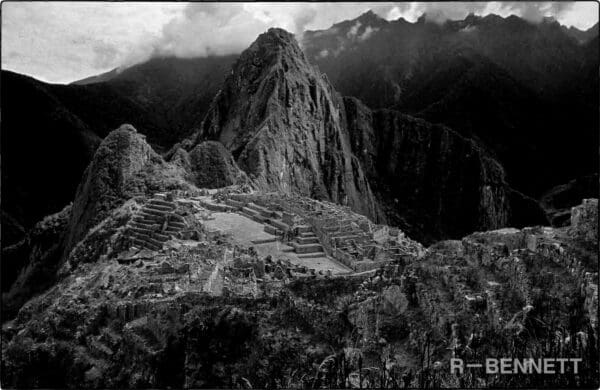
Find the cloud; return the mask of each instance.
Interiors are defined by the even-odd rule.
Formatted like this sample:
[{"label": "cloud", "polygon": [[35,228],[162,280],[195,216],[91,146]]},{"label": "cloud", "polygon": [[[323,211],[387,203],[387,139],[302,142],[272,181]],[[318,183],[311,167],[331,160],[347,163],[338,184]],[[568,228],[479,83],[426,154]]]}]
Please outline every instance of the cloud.
[{"label": "cloud", "polygon": [[103,41],[100,41],[93,43],[92,48],[94,52],[95,56],[93,61],[93,65],[97,68],[103,68],[112,65],[115,61],[119,53],[119,49],[112,44]]},{"label": "cloud", "polygon": [[379,30],[380,29],[376,27],[374,28],[370,26],[367,26],[364,31],[358,38],[359,41],[363,41],[369,38],[371,35]]},{"label": "cloud", "polygon": [[501,7],[531,22],[537,23],[541,21],[544,17],[551,16],[555,18],[573,7],[575,3],[571,2],[506,2],[501,3]]},{"label": "cloud", "polygon": [[425,14],[426,20],[431,22],[442,23],[448,20],[455,20],[462,19],[470,13],[481,15],[486,15],[492,13],[505,17],[511,15],[515,15],[523,18],[531,22],[537,23],[541,21],[544,17],[551,16],[559,21],[565,13],[571,10],[575,7],[579,8],[586,3],[580,2],[541,2],[513,1],[511,2],[422,2],[405,3],[397,5],[387,16],[395,19],[402,17],[413,22],[422,15]]},{"label": "cloud", "polygon": [[30,75],[42,80],[52,82],[68,82],[102,72],[118,66],[132,53],[140,52],[140,58],[144,57],[140,51],[149,49],[147,42],[159,36],[163,25],[177,12],[183,10],[182,5],[172,4],[165,8],[152,5],[143,6],[131,3],[103,3],[51,2],[3,2],[2,7],[2,29],[1,34],[2,68]]},{"label": "cloud", "polygon": [[[239,53],[253,42],[258,35],[271,27],[280,27],[299,35],[306,30],[324,30],[344,20],[350,20],[369,10],[388,20],[403,18],[413,22],[425,12],[428,20],[442,22],[448,19],[461,19],[471,12],[480,15],[495,13],[504,16],[514,14],[535,22],[546,16],[553,16],[562,23],[586,29],[598,21],[598,4],[591,2],[548,3],[502,2],[378,3],[219,3],[51,2],[3,2],[2,7],[2,68],[10,69],[52,82],[68,82],[119,67],[128,66],[158,55],[173,55],[183,57],[191,57]],[[360,25],[353,33],[356,39],[368,39],[376,30]]]},{"label": "cloud", "polygon": [[347,38],[349,39],[353,39],[357,34],[358,30],[361,26],[361,24],[358,20],[349,30],[347,33]]}]

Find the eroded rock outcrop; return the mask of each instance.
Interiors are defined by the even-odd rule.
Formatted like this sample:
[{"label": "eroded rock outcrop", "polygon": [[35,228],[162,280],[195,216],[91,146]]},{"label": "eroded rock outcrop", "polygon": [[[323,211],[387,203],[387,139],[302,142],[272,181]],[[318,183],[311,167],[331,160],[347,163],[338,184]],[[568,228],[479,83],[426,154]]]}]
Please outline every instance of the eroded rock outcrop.
[{"label": "eroded rock outcrop", "polygon": [[221,142],[211,141],[205,141],[198,144],[191,149],[189,153],[184,149],[178,145],[176,149],[171,151],[167,155],[168,161],[182,167],[186,172],[188,180],[200,188],[220,188],[233,185],[245,184],[250,182],[246,174],[239,168],[232,155]]},{"label": "eroded rock outcrop", "polygon": [[511,189],[507,183],[504,169],[487,151],[473,141],[458,134],[445,126],[437,125],[391,110],[380,110],[372,111],[355,98],[344,98],[353,151],[360,159],[371,185],[387,215],[391,224],[399,226],[424,242],[447,237],[459,237],[476,230],[485,230],[514,225],[520,226],[546,223],[545,215],[537,202]]},{"label": "eroded rock outcrop", "polygon": [[597,173],[585,176],[579,177],[568,182],[554,187],[548,191],[541,197],[540,201],[554,227],[567,226],[570,222],[571,208],[579,205],[582,199],[598,197],[599,191],[599,177]]},{"label": "eroded rock outcrop", "polygon": [[332,201],[350,206],[354,210],[378,220],[381,216],[360,163],[352,153],[345,123],[345,114],[342,100],[323,75],[310,65],[292,34],[280,29],[271,29],[266,33],[262,34],[239,58],[212,104],[194,143],[198,144],[205,140],[216,140],[222,143],[233,155],[240,168],[263,190],[298,194]]},{"label": "eroded rock outcrop", "polygon": [[570,222],[571,220],[571,233],[574,237],[592,244],[598,247],[598,199],[584,199],[581,205],[572,208]]}]

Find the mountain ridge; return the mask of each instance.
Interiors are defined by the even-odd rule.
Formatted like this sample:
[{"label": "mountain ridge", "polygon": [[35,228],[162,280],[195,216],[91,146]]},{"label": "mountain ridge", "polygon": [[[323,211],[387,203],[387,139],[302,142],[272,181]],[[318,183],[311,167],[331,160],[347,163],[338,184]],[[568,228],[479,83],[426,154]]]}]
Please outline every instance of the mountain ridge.
[{"label": "mountain ridge", "polygon": [[[526,86],[504,69],[504,77],[494,69],[492,78],[476,69],[485,69],[476,52],[465,50],[467,38],[473,36],[469,26],[484,24],[497,29],[508,22],[528,31],[540,31],[538,39],[531,42],[539,45],[546,31],[561,37],[560,42],[574,42],[554,21],[534,26],[517,17],[503,18],[496,15],[481,17],[470,15],[461,21],[450,21],[443,26],[425,22],[425,17],[414,24],[401,19],[388,22],[371,13],[367,13],[358,18],[339,23],[346,23],[348,30],[362,21],[354,35],[360,37],[372,26],[366,43],[374,42],[384,28],[401,29],[409,39],[419,43],[427,36],[443,37],[450,30],[461,31],[459,43],[440,54],[415,57],[415,62],[391,62],[374,72],[367,58],[377,58],[377,51],[357,52],[352,55],[361,61],[344,61],[343,69],[333,71],[311,57],[311,53],[320,53],[303,44],[303,50],[342,95],[358,97],[372,109],[382,105],[373,103],[373,99],[389,99],[395,103],[390,108],[434,122],[438,122],[486,146],[490,152],[507,170],[508,181],[521,192],[537,198],[554,186],[587,174],[597,163],[596,153],[589,148],[597,142],[597,132],[589,131],[597,121],[595,109],[598,98],[594,93],[598,82],[597,66],[598,62],[597,36],[575,50],[582,53],[576,79],[570,80],[563,95],[555,96],[551,104],[534,89]],[[222,86],[219,77],[224,78],[237,55],[227,58],[197,59],[177,59],[161,58],[113,73],[114,77],[107,81],[82,85],[52,85],[34,81],[38,86],[54,96],[53,102],[77,117],[89,136],[96,139],[94,146],[110,131],[123,123],[132,123],[160,153],[199,128],[214,96]],[[49,158],[48,171],[63,170],[71,180],[63,186],[68,194],[59,195],[59,201],[46,208],[37,196],[42,190],[33,188],[31,181],[24,183],[21,192],[3,195],[5,220],[15,228],[2,231],[6,239],[14,229],[14,240],[45,215],[60,210],[74,194],[77,179],[82,174],[84,162],[53,169]],[[491,83],[497,83],[496,91],[512,91],[505,86],[514,85],[518,94],[534,104],[515,106],[515,100],[495,95],[480,88],[480,98],[468,100],[477,84],[484,87]],[[25,163],[27,139],[18,142],[18,158],[5,151],[6,172]],[[17,131],[20,117],[27,117],[26,113],[14,115],[12,110],[5,110],[3,139]],[[19,83],[5,82],[2,86],[4,96],[21,94],[26,102],[30,92]],[[549,139],[546,134],[548,129],[575,128],[576,134],[565,141],[561,138]],[[351,89],[339,88],[338,75],[355,74]],[[408,64],[410,70],[404,83],[395,79],[395,67]],[[414,69],[431,67],[431,63],[439,65],[440,70],[422,77]],[[29,197],[28,203],[37,205],[30,214],[18,203],[23,196]],[[477,115],[469,117],[456,108],[470,105]],[[444,63],[433,59],[446,57],[461,54]],[[424,46],[420,51],[434,53],[435,46]],[[94,147],[90,147],[84,160],[88,162]],[[32,127],[41,127],[53,121],[49,119]],[[11,80],[11,74],[3,72],[3,79]],[[214,80],[205,83],[203,74]],[[397,104],[395,96],[402,96],[401,103]],[[565,158],[557,159],[552,156],[562,155],[566,152]],[[529,154],[534,157],[532,165],[528,159]],[[183,84],[196,86],[181,89]],[[580,57],[562,53],[563,57]],[[37,175],[32,166],[32,178]],[[505,47],[516,44],[514,40]],[[481,132],[491,127],[493,131]]]}]

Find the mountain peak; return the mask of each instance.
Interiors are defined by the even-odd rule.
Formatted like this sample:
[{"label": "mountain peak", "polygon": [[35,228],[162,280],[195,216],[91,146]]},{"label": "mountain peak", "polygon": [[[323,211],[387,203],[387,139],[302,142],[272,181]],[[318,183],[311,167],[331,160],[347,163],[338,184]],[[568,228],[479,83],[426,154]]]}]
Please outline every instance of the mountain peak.
[{"label": "mountain peak", "polygon": [[279,59],[283,56],[300,58],[305,60],[304,54],[301,49],[293,34],[281,28],[271,28],[259,36],[255,41],[240,57],[240,61],[252,61],[256,63],[262,63],[271,62]]},{"label": "mountain peak", "polygon": [[219,141],[233,156],[236,163],[261,190],[305,195],[343,203],[362,213],[376,218],[379,213],[371,191],[360,165],[352,154],[350,142],[341,108],[343,103],[328,81],[307,59],[293,35],[283,29],[270,29],[259,37],[249,48],[242,53],[220,91],[214,99],[196,138],[195,144],[208,140]]},{"label": "mountain peak", "polygon": [[363,24],[368,25],[376,25],[389,23],[385,19],[381,17],[371,10],[368,10],[357,18],[355,19]]},{"label": "mountain peak", "polygon": [[291,44],[295,43],[295,38],[293,34],[284,29],[278,27],[269,28],[266,32],[262,34],[257,38],[256,42],[268,42],[291,43]]}]

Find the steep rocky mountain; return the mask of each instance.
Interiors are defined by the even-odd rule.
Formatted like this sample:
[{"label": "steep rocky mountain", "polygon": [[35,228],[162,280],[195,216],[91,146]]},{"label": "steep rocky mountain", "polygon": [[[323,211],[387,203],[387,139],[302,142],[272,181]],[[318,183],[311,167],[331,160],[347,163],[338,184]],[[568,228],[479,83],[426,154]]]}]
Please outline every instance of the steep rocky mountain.
[{"label": "steep rocky mountain", "polygon": [[401,19],[389,22],[369,13],[354,20],[337,24],[326,30],[305,32],[302,44],[309,59],[327,74],[333,85],[340,93],[358,98],[372,108],[391,108],[438,123],[443,123],[456,131],[485,145],[506,168],[509,181],[519,190],[536,199],[553,186],[597,171],[598,117],[598,72],[598,45],[593,45],[593,28],[587,43],[582,44],[565,32],[564,28],[550,19],[534,25],[514,16],[504,18],[494,15],[483,17],[471,15],[462,20],[440,24],[429,22],[425,15],[413,24]]},{"label": "steep rocky mountain", "polygon": [[382,218],[358,159],[352,154],[342,99],[323,76],[309,64],[293,36],[282,29],[272,29],[263,34],[240,56],[212,104],[192,146],[204,140],[218,140],[231,152],[240,168],[264,191],[281,191],[285,193],[295,193],[348,205],[356,211],[378,220]]},{"label": "steep rocky mountain", "polygon": [[544,214],[536,202],[510,189],[503,169],[483,147],[449,129],[391,111],[373,113],[356,99],[342,99],[323,76],[308,63],[293,36],[281,30],[269,30],[241,55],[212,105],[197,137],[184,143],[186,149],[206,139],[218,140],[232,153],[238,166],[263,190],[296,193],[349,205],[354,210],[377,220],[386,220],[400,226],[414,237],[426,242],[444,237],[460,237],[469,232],[512,225],[517,226],[546,222]]}]

